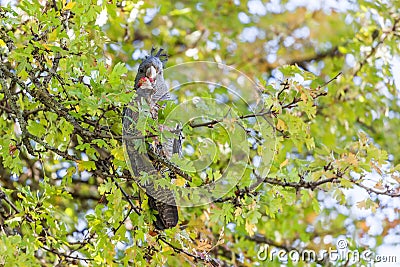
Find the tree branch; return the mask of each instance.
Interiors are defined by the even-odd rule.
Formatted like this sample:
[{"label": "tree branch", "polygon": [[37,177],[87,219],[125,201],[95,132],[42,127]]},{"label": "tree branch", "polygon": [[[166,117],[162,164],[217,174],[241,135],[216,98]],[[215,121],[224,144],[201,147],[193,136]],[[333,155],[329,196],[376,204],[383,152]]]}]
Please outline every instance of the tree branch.
[{"label": "tree branch", "polygon": [[[39,246],[44,250],[52,253],[55,254],[61,258],[67,258],[77,260],[88,261],[92,261],[95,259],[88,258],[84,258],[76,256],[72,256],[66,253],[60,252],[57,250],[53,248],[47,248],[47,247],[43,245]],[[15,206],[13,202],[10,201],[4,191],[0,189],[0,200],[3,199],[16,213],[20,213],[19,209]],[[35,223],[35,220],[25,214],[24,217],[29,223]],[[47,228],[43,227],[43,230],[47,236],[52,236]]]},{"label": "tree branch", "polygon": [[161,236],[157,239],[160,240],[164,243],[170,247],[176,252],[183,254],[190,257],[194,259],[195,262],[199,261],[207,263],[209,263],[213,266],[220,266],[220,265],[216,260],[211,258],[209,259],[205,259],[201,257],[190,253],[182,249],[175,246],[169,242],[163,237],[161,237]]},{"label": "tree branch", "polygon": [[151,157],[156,161],[162,164],[167,167],[173,172],[177,174],[186,180],[190,182],[192,182],[192,177],[191,177],[183,171],[176,165],[167,159],[156,154],[152,149],[148,149],[147,153],[148,153],[150,157]]},{"label": "tree branch", "polygon": [[34,155],[33,149],[29,141],[28,137],[27,124],[23,115],[23,113],[17,104],[17,97],[11,93],[10,89],[6,83],[6,77],[5,77],[7,73],[5,72],[1,69],[0,72],[0,83],[4,91],[6,96],[9,100],[9,104],[12,110],[16,115],[21,129],[22,135],[22,140],[29,153],[32,155]]},{"label": "tree branch", "polygon": [[380,46],[381,46],[390,35],[395,33],[397,29],[398,23],[400,22],[400,18],[396,18],[394,21],[393,25],[391,30],[383,35],[377,44],[371,48],[371,50],[366,56],[360,64],[359,66],[354,73],[353,76],[357,76],[358,74],[366,63],[368,62],[368,59],[372,57],[376,52],[379,47]]},{"label": "tree branch", "polygon": [[369,193],[374,193],[380,195],[384,195],[392,197],[400,197],[400,190],[398,187],[396,193],[396,189],[391,189],[387,187],[386,188],[381,190],[369,187],[364,185],[359,181],[352,179],[350,181],[357,186],[362,188],[366,190]]},{"label": "tree branch", "polygon": [[18,77],[3,66],[0,65],[0,70],[8,77],[18,84],[21,88],[34,97],[47,107],[50,111],[51,110],[59,116],[64,118],[72,124],[78,133],[82,134],[81,135],[93,138],[115,138],[112,136],[107,134],[101,133],[95,133],[86,129],[82,127],[79,123],[73,116],[69,114],[70,110],[69,110],[61,104],[55,100],[53,98],[42,85],[39,81],[35,76],[31,75],[31,79],[37,90],[32,90],[22,81]]}]

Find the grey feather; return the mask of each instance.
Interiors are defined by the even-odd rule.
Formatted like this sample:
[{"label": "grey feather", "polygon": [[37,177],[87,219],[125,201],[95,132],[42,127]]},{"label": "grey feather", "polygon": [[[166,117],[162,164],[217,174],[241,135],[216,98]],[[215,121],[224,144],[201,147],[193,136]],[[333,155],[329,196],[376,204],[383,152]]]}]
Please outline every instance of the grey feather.
[{"label": "grey feather", "polygon": [[[160,145],[163,147],[154,147],[147,143],[142,139],[135,138],[144,135],[136,128],[139,118],[139,111],[142,107],[143,99],[149,104],[150,110],[154,109],[158,110],[158,101],[170,100],[171,96],[165,83],[163,76],[163,64],[166,60],[166,55],[162,53],[162,48],[156,54],[153,48],[150,55],[146,57],[139,66],[138,73],[135,79],[135,90],[137,90],[137,96],[128,107],[124,108],[123,129],[124,143],[129,160],[130,167],[132,168],[133,174],[137,177],[143,172],[154,175],[160,179],[165,179],[165,174],[170,172],[170,177],[174,175],[170,170],[151,159],[146,152],[139,151],[139,148],[152,149],[156,151],[159,155],[169,160],[175,152],[181,155],[182,151],[180,136],[176,139],[172,138],[168,139]],[[150,181],[143,185],[149,198],[149,207],[157,212],[155,215],[156,219],[155,223],[155,227],[161,230],[176,226],[178,219],[178,212],[173,191],[168,189],[159,187],[155,188],[154,181]],[[156,77],[153,83],[154,88],[146,88],[138,86],[140,79],[146,77],[147,69],[152,66],[156,69]],[[153,114],[149,114],[148,119],[152,119]],[[136,106],[138,109],[132,108]]]}]

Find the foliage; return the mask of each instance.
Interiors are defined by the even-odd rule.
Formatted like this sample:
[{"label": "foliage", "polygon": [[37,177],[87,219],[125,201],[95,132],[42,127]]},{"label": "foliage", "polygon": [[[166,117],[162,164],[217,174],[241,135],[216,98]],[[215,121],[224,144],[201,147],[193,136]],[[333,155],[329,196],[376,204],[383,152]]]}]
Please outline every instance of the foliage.
[{"label": "foliage", "polygon": [[[347,238],[349,248],[362,252],[369,248],[372,239],[378,249],[385,235],[400,235],[395,228],[399,221],[398,208],[391,204],[400,196],[399,125],[399,73],[399,48],[400,19],[398,2],[342,1],[344,7],[302,7],[284,0],[263,4],[259,1],[155,1],[151,3],[123,1],[24,1],[0,7],[0,151],[0,263],[6,266],[74,265],[107,266],[133,265],[170,266],[233,266],[272,265],[267,261],[260,261],[258,253],[264,244],[288,251],[320,250],[335,246],[340,237]],[[180,208],[180,227],[160,233],[154,231],[146,198],[133,180],[126,164],[122,142],[122,108],[134,98],[133,83],[140,57],[153,46],[165,47],[169,55],[168,67],[184,62],[205,60],[227,64],[249,75],[262,90],[263,109],[249,115],[248,110],[231,99],[226,102],[235,108],[236,115],[228,118],[224,109],[211,111],[221,116],[211,121],[193,121],[183,127],[186,145],[195,151],[173,161],[182,171],[182,177],[175,182],[183,191],[221,178],[231,155],[224,152],[224,144],[229,142],[249,149],[250,159],[245,163],[242,183],[208,205]],[[218,144],[211,166],[202,174],[193,172],[202,162],[196,160],[205,151],[204,144],[192,135],[198,127],[204,139],[210,138]],[[249,141],[229,140],[222,126],[240,125],[248,130]],[[381,220],[381,233],[371,233],[366,216],[353,216],[348,212],[356,207]],[[197,90],[198,95],[211,98],[229,94],[222,87],[214,90]],[[270,170],[257,168],[256,157],[269,158]],[[287,266],[328,263],[325,257],[311,263],[287,261]],[[270,133],[265,127],[271,127],[277,138],[271,143],[265,142]],[[260,128],[250,118],[269,118]],[[178,102],[186,97],[183,91],[175,90]],[[385,209],[397,210],[395,218],[387,216]],[[175,104],[167,104],[164,116],[173,111]],[[153,130],[155,136],[172,134]],[[273,155],[265,147],[275,147]],[[279,258],[272,261],[279,267]]]}]

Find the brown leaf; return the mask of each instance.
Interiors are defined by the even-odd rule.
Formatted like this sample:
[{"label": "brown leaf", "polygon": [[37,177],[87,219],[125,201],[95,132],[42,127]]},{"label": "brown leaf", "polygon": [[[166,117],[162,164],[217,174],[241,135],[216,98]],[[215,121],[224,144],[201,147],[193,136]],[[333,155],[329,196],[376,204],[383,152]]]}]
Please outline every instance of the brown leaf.
[{"label": "brown leaf", "polygon": [[15,151],[17,150],[17,146],[12,144],[10,144],[9,147],[9,155],[14,156]]},{"label": "brown leaf", "polygon": [[277,126],[276,124],[277,129],[283,131],[287,129],[287,127],[284,121],[280,119],[278,119]]},{"label": "brown leaf", "polygon": [[197,242],[197,249],[201,251],[209,251],[212,247],[212,245],[206,240],[202,239],[198,241]]},{"label": "brown leaf", "polygon": [[383,173],[381,169],[373,162],[370,162],[370,164],[376,172],[380,175],[384,174]]}]

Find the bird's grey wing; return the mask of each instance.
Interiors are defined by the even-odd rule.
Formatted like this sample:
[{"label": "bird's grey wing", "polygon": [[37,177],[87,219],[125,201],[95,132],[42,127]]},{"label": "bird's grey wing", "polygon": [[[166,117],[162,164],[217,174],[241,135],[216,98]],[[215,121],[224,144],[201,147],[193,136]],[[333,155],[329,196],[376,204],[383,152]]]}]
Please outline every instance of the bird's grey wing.
[{"label": "bird's grey wing", "polygon": [[142,146],[147,149],[146,144],[144,139],[137,138],[143,134],[135,128],[139,117],[139,113],[133,101],[131,104],[124,108],[123,123],[123,140],[125,151],[127,155],[129,160],[128,162],[135,176],[139,176],[141,172],[145,172],[150,174],[154,172],[154,168],[152,163],[147,154],[139,152],[138,147]]},{"label": "bird's grey wing", "polygon": [[175,127],[175,130],[176,138],[168,138],[164,141],[162,145],[163,149],[164,156],[169,160],[171,159],[173,154],[178,154],[179,157],[183,156],[182,155],[182,140],[183,138],[181,132],[179,132],[180,128],[181,128],[179,124]]},{"label": "bird's grey wing", "polygon": [[182,148],[183,136],[181,131],[182,125],[183,124],[177,124],[175,129],[177,136],[178,137],[174,139],[173,146],[173,154],[177,153],[179,157],[182,157]]}]

